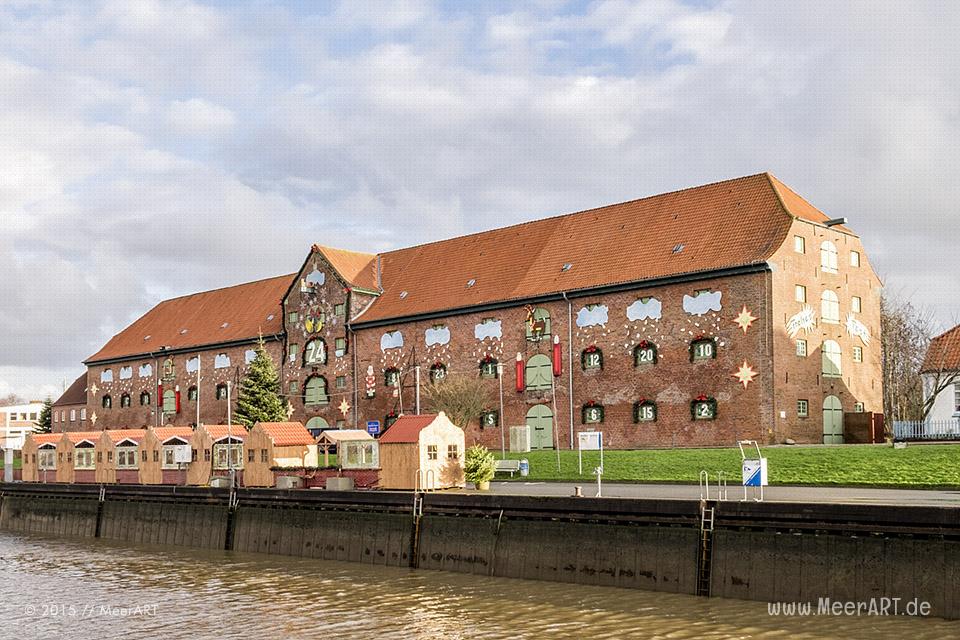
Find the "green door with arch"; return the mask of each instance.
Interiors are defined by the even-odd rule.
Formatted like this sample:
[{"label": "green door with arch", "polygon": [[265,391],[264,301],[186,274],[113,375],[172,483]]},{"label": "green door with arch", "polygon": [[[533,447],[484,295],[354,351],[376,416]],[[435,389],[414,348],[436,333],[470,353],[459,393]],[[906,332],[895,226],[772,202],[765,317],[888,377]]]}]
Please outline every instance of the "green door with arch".
[{"label": "green door with arch", "polygon": [[540,404],[530,408],[526,415],[526,424],[530,429],[531,445],[531,449],[553,449],[553,415],[548,405]]},{"label": "green door with arch", "polygon": [[823,410],[823,444],[841,444],[844,442],[843,431],[843,413],[841,401],[835,396],[830,396],[824,397]]}]

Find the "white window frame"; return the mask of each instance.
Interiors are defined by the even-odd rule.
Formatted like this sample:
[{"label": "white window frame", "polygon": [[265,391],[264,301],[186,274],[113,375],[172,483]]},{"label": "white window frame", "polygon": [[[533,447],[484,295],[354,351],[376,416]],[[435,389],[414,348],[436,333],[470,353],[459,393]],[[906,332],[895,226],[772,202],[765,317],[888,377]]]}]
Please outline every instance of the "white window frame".
[{"label": "white window frame", "polygon": [[863,348],[860,346],[854,346],[852,349],[852,355],[854,363],[863,363]]},{"label": "white window frame", "polygon": [[828,240],[821,242],[820,254],[821,252],[821,270],[826,273],[838,274],[838,253],[836,245]]},{"label": "white window frame", "polygon": [[850,266],[855,267],[860,267],[861,263],[861,259],[860,252],[853,249],[850,253]]},{"label": "white window frame", "polygon": [[805,236],[795,235],[794,238],[794,252],[801,254],[805,254]]},{"label": "white window frame", "polygon": [[807,290],[805,285],[795,284],[795,302],[806,303],[807,301]]},{"label": "white window frame", "polygon": [[808,357],[808,345],[807,340],[803,339],[796,339],[796,355],[799,357]]},{"label": "white window frame", "polygon": [[863,413],[865,410],[864,403],[862,402],[856,402],[855,404],[854,402],[854,407],[853,411],[856,413]]},{"label": "white window frame", "polygon": [[[229,443],[225,440],[222,442],[217,442],[213,444],[213,468],[217,470],[239,469],[243,469],[243,443],[235,440]],[[228,466],[227,452],[229,450],[232,466]]]},{"label": "white window frame", "polygon": [[74,469],[85,470],[95,469],[95,447],[81,447],[79,448],[75,448],[74,465]]},{"label": "white window frame", "polygon": [[862,312],[862,301],[861,297],[857,296],[852,296],[851,301],[851,311],[858,314]]},{"label": "white window frame", "polygon": [[131,446],[120,446],[116,447],[116,469],[138,469],[138,461],[137,446]]},{"label": "white window frame", "polygon": [[[839,344],[835,341],[831,340],[825,340],[821,348],[822,354],[822,363],[821,372],[823,377],[836,378],[842,377],[842,351]],[[831,348],[836,346],[836,352]]]},{"label": "white window frame", "polygon": [[38,469],[43,470],[55,470],[56,468],[57,454],[56,449],[51,447],[46,449],[42,448],[38,449]]},{"label": "white window frame", "polygon": [[955,409],[954,414],[960,414],[960,382],[954,384],[954,405]]},{"label": "white window frame", "polygon": [[809,401],[806,399],[797,399],[797,417],[809,417]]},{"label": "white window frame", "polygon": [[840,324],[840,315],[839,298],[833,290],[825,289],[821,295],[821,321],[825,323],[836,324]]},{"label": "white window frame", "polygon": [[70,412],[70,421],[72,422],[76,421],[76,409],[71,409]]}]

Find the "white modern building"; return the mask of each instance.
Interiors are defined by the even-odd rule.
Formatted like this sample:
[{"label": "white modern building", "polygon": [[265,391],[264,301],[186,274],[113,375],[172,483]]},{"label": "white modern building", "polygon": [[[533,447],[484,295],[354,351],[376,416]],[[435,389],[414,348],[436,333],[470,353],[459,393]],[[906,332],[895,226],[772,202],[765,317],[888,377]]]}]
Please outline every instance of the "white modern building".
[{"label": "white modern building", "polygon": [[40,414],[43,408],[42,402],[30,402],[28,404],[0,407],[0,448],[5,449],[18,450],[22,448],[26,434],[36,430]]}]

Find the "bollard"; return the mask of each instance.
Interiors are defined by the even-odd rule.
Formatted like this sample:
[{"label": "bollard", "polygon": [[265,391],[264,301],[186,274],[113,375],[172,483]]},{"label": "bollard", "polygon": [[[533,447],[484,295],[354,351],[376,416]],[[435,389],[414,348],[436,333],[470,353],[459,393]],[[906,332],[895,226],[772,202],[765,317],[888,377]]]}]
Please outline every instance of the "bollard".
[{"label": "bollard", "polygon": [[574,493],[573,497],[583,497],[582,488],[582,486],[574,486]]}]

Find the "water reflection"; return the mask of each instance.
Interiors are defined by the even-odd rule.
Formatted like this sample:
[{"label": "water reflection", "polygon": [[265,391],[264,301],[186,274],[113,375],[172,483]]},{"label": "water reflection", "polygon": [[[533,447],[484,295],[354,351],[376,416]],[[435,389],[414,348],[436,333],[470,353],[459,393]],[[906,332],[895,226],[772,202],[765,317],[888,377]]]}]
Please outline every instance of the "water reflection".
[{"label": "water reflection", "polygon": [[889,638],[918,640],[956,636],[958,623],[932,619],[894,618],[781,618],[768,616],[766,604],[598,587],[592,587],[369,566],[309,559],[146,546],[130,546],[99,540],[60,539],[0,533],[0,562],[4,578],[0,586],[3,615],[0,638],[187,638],[199,640],[219,638],[378,638],[662,638]]}]

